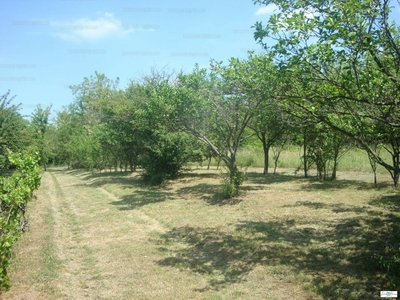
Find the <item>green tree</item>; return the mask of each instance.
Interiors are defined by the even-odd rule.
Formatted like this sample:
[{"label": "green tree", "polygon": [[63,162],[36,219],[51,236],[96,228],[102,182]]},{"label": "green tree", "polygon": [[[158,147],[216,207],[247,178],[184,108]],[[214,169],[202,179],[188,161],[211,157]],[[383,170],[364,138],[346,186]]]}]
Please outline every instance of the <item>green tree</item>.
[{"label": "green tree", "polygon": [[46,172],[47,162],[49,158],[50,151],[49,150],[49,146],[45,138],[49,125],[49,117],[51,109],[51,105],[43,109],[40,104],[39,104],[34,111],[31,116],[31,124],[34,134],[34,139],[40,154],[40,163],[43,167]]},{"label": "green tree", "polygon": [[[398,29],[389,20],[391,1],[353,0],[344,2],[336,0],[322,2],[311,0],[304,1],[296,0],[258,0],[253,2],[267,5],[273,3],[277,5],[279,11],[271,16],[266,26],[259,22],[255,24],[255,37],[258,42],[275,53],[276,58],[290,88],[285,89],[282,99],[310,117],[347,136],[360,147],[366,151],[371,158],[390,172],[395,186],[397,186],[400,172],[399,155],[400,101],[399,97],[400,85],[400,46]],[[381,158],[374,147],[370,146],[369,141],[373,138],[380,140],[392,157],[392,161],[388,162]],[[265,37],[274,37],[278,42],[270,47],[265,42]]]},{"label": "green tree", "polygon": [[182,129],[194,136],[213,150],[227,166],[229,171],[226,182],[226,195],[230,197],[238,195],[238,186],[243,183],[244,175],[238,168],[236,161],[237,152],[241,144],[248,136],[245,136],[245,131],[256,110],[261,104],[261,99],[246,94],[241,82],[248,67],[247,62],[232,58],[227,67],[215,61],[212,65],[212,73],[204,69],[200,69],[196,66],[191,74],[179,74],[177,88],[171,98],[175,99],[173,105],[177,108],[173,117]]},{"label": "green tree", "polygon": [[7,157],[7,151],[9,150],[17,152],[27,148],[31,142],[31,138],[28,131],[28,122],[20,115],[19,111],[20,105],[11,104],[15,96],[10,97],[10,91],[9,91],[0,97],[0,171],[3,171],[9,167],[9,163]]},{"label": "green tree", "polygon": [[198,161],[201,154],[200,146],[196,140],[190,135],[182,131],[177,122],[177,108],[175,104],[176,98],[176,89],[172,75],[164,70],[157,71],[153,69],[151,74],[144,77],[143,84],[136,84],[137,110],[136,117],[134,123],[141,132],[142,142],[145,148],[143,159],[143,178],[152,184],[159,184],[167,180],[177,178],[185,164],[191,161]]},{"label": "green tree", "polygon": [[230,64],[231,72],[225,72],[225,76],[235,85],[236,90],[247,98],[252,99],[253,103],[257,103],[252,114],[252,119],[247,126],[254,131],[256,136],[262,143],[264,155],[264,175],[268,173],[269,157],[269,151],[271,147],[281,139],[284,139],[285,133],[289,131],[289,125],[288,116],[285,112],[278,96],[280,87],[278,67],[273,63],[273,56],[267,53],[262,55],[257,55],[250,51],[247,59],[242,61],[231,59]]},{"label": "green tree", "polygon": [[57,154],[58,160],[62,163],[66,163],[70,168],[74,163],[76,166],[77,162],[74,162],[74,157],[75,159],[73,144],[75,138],[83,133],[84,129],[82,125],[82,118],[81,114],[77,110],[74,103],[66,107],[62,111],[57,114],[56,122],[55,122],[57,133]]}]

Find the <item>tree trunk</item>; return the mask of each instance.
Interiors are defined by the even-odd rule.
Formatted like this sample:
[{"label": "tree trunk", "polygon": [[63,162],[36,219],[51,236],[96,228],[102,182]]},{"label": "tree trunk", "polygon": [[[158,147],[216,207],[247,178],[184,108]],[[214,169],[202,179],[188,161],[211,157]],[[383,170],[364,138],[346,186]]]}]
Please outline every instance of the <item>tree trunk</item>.
[{"label": "tree trunk", "polygon": [[263,175],[264,175],[268,174],[269,158],[269,156],[270,144],[267,144],[266,137],[265,138],[265,133],[262,133],[262,138],[261,140],[263,145],[264,159],[264,166]]},{"label": "tree trunk", "polygon": [[332,181],[336,180],[337,170],[338,163],[339,149],[335,149],[334,156],[333,168],[331,176],[331,181]]},{"label": "tree trunk", "polygon": [[303,159],[304,177],[307,178],[308,178],[308,167],[307,150],[307,141],[306,132],[306,128],[304,128],[303,135]]},{"label": "tree trunk", "polygon": [[133,163],[132,159],[129,159],[129,167],[131,172],[133,172]]},{"label": "tree trunk", "polygon": [[277,166],[281,152],[282,152],[283,148],[279,148],[275,154],[276,154],[274,158],[274,173],[272,174],[276,175],[276,172]]},{"label": "tree trunk", "polygon": [[333,168],[331,176],[331,181],[332,181],[336,180],[337,168],[337,162],[335,158]]},{"label": "tree trunk", "polygon": [[396,151],[395,147],[393,147],[392,159],[393,163],[394,171],[393,169],[392,177],[395,188],[397,188],[400,174],[399,170],[400,162],[400,152]]},{"label": "tree trunk", "polygon": [[264,151],[264,166],[263,175],[264,175],[268,174],[269,160],[269,152],[270,146],[266,146],[268,147],[263,147]]},{"label": "tree trunk", "polygon": [[396,170],[394,171],[394,175],[393,179],[395,188],[399,187],[398,186],[399,177],[400,173]]}]

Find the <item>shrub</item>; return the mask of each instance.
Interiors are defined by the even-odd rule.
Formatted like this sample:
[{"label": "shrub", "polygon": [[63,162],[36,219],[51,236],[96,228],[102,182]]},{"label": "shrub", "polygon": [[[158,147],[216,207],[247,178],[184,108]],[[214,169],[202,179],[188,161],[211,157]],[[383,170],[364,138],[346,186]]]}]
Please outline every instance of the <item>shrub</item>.
[{"label": "shrub", "polygon": [[39,156],[39,152],[31,153],[13,153],[9,150],[8,157],[11,166],[16,166],[16,169],[12,175],[7,177],[0,177],[0,290],[7,290],[10,285],[9,279],[7,273],[12,244],[18,239],[21,231],[23,231],[27,223],[25,216],[27,201],[32,198],[33,191],[39,187],[41,176],[40,170],[38,166]]},{"label": "shrub", "polygon": [[239,170],[235,167],[234,169],[230,170],[226,173],[223,175],[222,182],[222,192],[225,198],[232,198],[238,195],[239,191],[239,186],[242,185],[245,180],[246,180],[247,176],[245,172]]},{"label": "shrub", "polygon": [[195,147],[196,143],[194,142],[192,137],[181,133],[165,133],[153,136],[147,148],[147,155],[144,157],[142,162],[144,170],[142,174],[143,179],[153,185],[158,185],[162,183],[166,180],[174,179],[178,177],[182,168],[187,162],[198,160],[198,154]]}]

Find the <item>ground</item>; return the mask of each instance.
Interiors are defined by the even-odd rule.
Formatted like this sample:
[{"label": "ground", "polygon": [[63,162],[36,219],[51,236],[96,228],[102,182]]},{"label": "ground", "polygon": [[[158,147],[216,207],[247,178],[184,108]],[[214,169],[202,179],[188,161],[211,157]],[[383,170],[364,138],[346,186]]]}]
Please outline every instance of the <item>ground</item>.
[{"label": "ground", "polygon": [[294,175],[293,170],[279,169],[277,175],[261,175],[262,169],[248,169],[248,179],[242,187],[240,196],[230,200],[223,200],[220,190],[220,170],[198,169],[186,172],[177,180],[156,188],[145,186],[137,173],[99,173],[54,169],[44,173],[41,186],[29,206],[30,227],[16,245],[10,269],[11,290],[0,295],[1,299],[287,299],[378,299],[380,290],[394,289],[386,279],[370,265],[373,248],[391,238],[391,226],[399,221],[399,194],[390,184],[390,178],[381,174],[378,179],[382,182],[376,188],[372,183],[372,174],[351,172],[339,173],[337,182],[323,182]]}]

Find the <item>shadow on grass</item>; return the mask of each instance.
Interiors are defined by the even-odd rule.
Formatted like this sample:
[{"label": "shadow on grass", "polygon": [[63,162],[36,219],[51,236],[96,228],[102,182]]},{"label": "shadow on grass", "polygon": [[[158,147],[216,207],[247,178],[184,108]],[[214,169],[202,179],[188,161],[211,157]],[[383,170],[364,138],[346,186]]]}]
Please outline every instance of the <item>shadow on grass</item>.
[{"label": "shadow on grass", "polygon": [[285,205],[282,207],[295,207],[304,206],[309,208],[318,209],[329,209],[333,211],[331,212],[338,213],[348,212],[361,213],[377,213],[374,211],[375,212],[370,211],[367,207],[362,207],[356,206],[346,205],[342,203],[333,204],[329,204],[321,202],[310,201],[304,200],[306,201],[297,201],[295,204],[291,205]]},{"label": "shadow on grass", "polygon": [[259,190],[263,190],[269,184],[273,183],[288,182],[301,179],[299,177],[277,174],[276,175],[270,174],[264,175],[260,173],[250,172],[246,174],[248,178],[243,185],[239,187],[239,196],[231,199],[226,199],[222,192],[221,173],[203,173],[199,174],[193,173],[185,173],[180,176],[180,179],[190,178],[189,183],[194,178],[215,178],[215,184],[204,183],[182,188],[178,190],[178,194],[182,196],[189,197],[192,195],[203,200],[210,205],[217,205],[221,206],[228,205],[234,205],[240,203],[242,200],[241,195],[244,191]]},{"label": "shadow on grass", "polygon": [[120,210],[130,210],[151,204],[165,201],[172,198],[173,195],[163,186],[155,187],[147,185],[140,176],[132,176],[132,172],[106,172],[100,173],[96,172],[90,173],[79,170],[68,171],[68,174],[77,176],[84,175],[79,177],[84,180],[82,184],[75,184],[72,186],[93,187],[103,187],[108,184],[116,185],[122,189],[140,188],[135,190],[131,194],[120,197],[117,201],[111,201],[111,205],[115,206]]},{"label": "shadow on grass", "polygon": [[393,212],[400,212],[400,193],[396,193],[394,194],[384,195],[370,201],[369,205],[373,205],[385,208],[386,209]]},{"label": "shadow on grass", "polygon": [[263,184],[282,183],[294,181],[304,180],[304,178],[284,173],[278,173],[274,175],[274,174],[269,173],[265,175],[261,173],[253,172],[249,172],[245,174],[247,174],[248,180],[246,180],[254,184]]},{"label": "shadow on grass", "polygon": [[327,180],[321,180],[314,178],[307,178],[308,184],[300,188],[307,190],[323,190],[338,189],[355,188],[359,190],[379,190],[386,189],[391,186],[389,183],[380,183],[376,185],[375,184],[362,181],[342,179],[333,181]]},{"label": "shadow on grass", "polygon": [[140,190],[136,190],[133,194],[124,196],[120,200],[112,201],[111,205],[117,206],[119,210],[132,210],[147,205],[166,201],[172,198],[170,193],[156,190],[150,190],[146,191]]},{"label": "shadow on grass", "polygon": [[[306,178],[297,176],[287,173],[281,173],[273,174],[269,173],[265,175],[261,174],[263,173],[252,172],[247,173],[248,179],[245,183],[244,187],[241,189],[248,190],[252,190],[263,189],[269,185],[267,184],[284,183],[288,183],[292,182],[297,183],[304,183],[299,188],[303,190],[321,190],[344,189],[352,187],[361,190],[381,190],[386,189],[391,186],[391,183],[385,182],[374,185],[374,184],[362,181],[354,180],[341,179],[332,181],[328,180],[320,180],[315,177],[310,177]],[[258,185],[255,187],[250,187],[246,185],[246,182]]]},{"label": "shadow on grass", "polygon": [[196,172],[196,173],[188,171],[183,173],[179,175],[179,178],[207,178],[220,179],[222,174],[215,170],[212,170],[216,172],[212,172],[214,173],[206,172]]},{"label": "shadow on grass", "polygon": [[187,187],[181,188],[176,193],[181,197],[188,197],[193,196],[201,199],[210,205],[217,205],[221,206],[228,205],[234,205],[239,203],[242,201],[240,197],[230,198],[232,199],[226,199],[222,193],[221,187],[220,183],[216,184],[201,183],[196,185]]},{"label": "shadow on grass", "polygon": [[[134,186],[145,186],[145,184],[141,177],[135,172],[129,172],[131,171],[123,172],[101,172],[103,173],[95,172],[91,172],[79,170],[71,170],[66,172],[69,174],[80,177],[82,180],[86,181],[88,186],[96,187],[101,186],[108,184],[118,184],[122,189],[131,188]],[[137,175],[138,176],[132,176],[132,174]]]},{"label": "shadow on grass", "polygon": [[[381,258],[398,256],[400,225],[400,217],[390,214],[373,217],[366,215],[326,223],[322,228],[320,224],[296,224],[296,220],[288,220],[264,222],[243,221],[230,233],[218,228],[181,227],[172,229],[160,238],[160,244],[170,247],[176,242],[186,244],[185,248],[169,249],[170,256],[158,261],[158,265],[176,267],[184,270],[189,269],[194,272],[206,275],[209,283],[204,289],[218,290],[234,283],[245,281],[246,276],[258,265],[273,267],[282,278],[288,277],[287,273],[279,274],[279,266],[290,267],[295,274],[312,276],[307,284],[308,288],[319,294],[325,299],[377,299],[380,290],[392,290],[398,288],[400,283],[399,273],[389,271],[379,262]],[[317,204],[316,209],[320,208]]]}]

